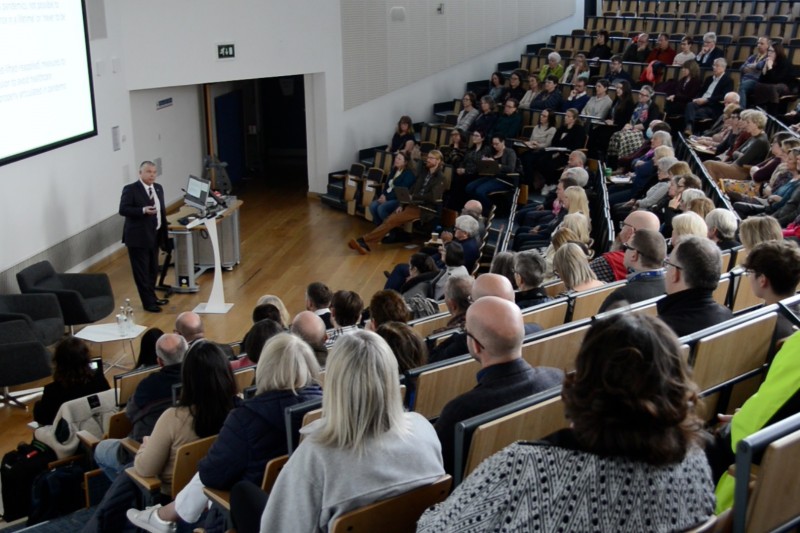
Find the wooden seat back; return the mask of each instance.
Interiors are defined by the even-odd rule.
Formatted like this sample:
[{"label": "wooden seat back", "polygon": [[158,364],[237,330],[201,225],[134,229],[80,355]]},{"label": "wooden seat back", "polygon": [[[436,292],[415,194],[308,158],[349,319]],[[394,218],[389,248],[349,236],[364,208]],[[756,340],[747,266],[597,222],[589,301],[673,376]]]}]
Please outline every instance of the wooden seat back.
[{"label": "wooden seat back", "polygon": [[764,300],[760,299],[753,293],[748,276],[743,273],[735,277],[733,299],[731,307],[734,313],[760,306],[764,304]]},{"label": "wooden seat back", "polygon": [[723,331],[699,339],[694,349],[693,358],[693,378],[702,392],[703,391],[760,367],[765,364],[771,344],[778,313],[773,312],[755,318],[744,323],[733,326]]},{"label": "wooden seat back", "polygon": [[719,304],[725,306],[726,304],[729,291],[730,287],[731,276],[728,274],[724,274],[720,279],[717,288],[713,291],[712,295],[714,300]]},{"label": "wooden seat back", "polygon": [[550,399],[517,412],[479,426],[473,434],[470,446],[464,473],[464,477],[468,476],[482,461],[509,445],[520,440],[532,441],[537,440],[568,426],[568,422],[564,414],[563,402],[560,396]]},{"label": "wooden seat back", "polygon": [[430,419],[438,417],[442,409],[450,400],[468,391],[476,386],[476,375],[480,369],[480,363],[474,360],[468,360],[427,371],[420,374],[417,380],[414,407],[414,411]]},{"label": "wooden seat back", "polygon": [[421,337],[424,338],[431,334],[436,330],[445,327],[452,318],[453,316],[448,312],[447,312],[429,316],[410,324],[413,330],[420,334]]},{"label": "wooden seat back", "polygon": [[154,365],[155,366],[135,370],[114,376],[115,399],[117,405],[121,407],[125,405],[133,394],[140,382],[154,372],[159,371],[161,367]]},{"label": "wooden seat back", "polygon": [[543,330],[562,325],[565,323],[566,315],[568,308],[568,300],[565,299],[548,305],[538,306],[529,310],[523,310],[523,319],[525,324],[538,324]]},{"label": "wooden seat back", "polygon": [[[204,458],[211,446],[215,442],[217,434],[182,445],[178,448],[173,468],[171,496],[174,500],[177,495],[188,483],[197,471],[197,466],[200,460]],[[146,477],[140,475],[131,467],[126,469],[126,474],[140,487],[147,493],[151,495],[159,491],[161,487],[161,480],[157,477]]]},{"label": "wooden seat back", "polygon": [[574,370],[576,357],[590,324],[585,324],[580,326],[530,341],[522,346],[522,356],[532,367],[547,366],[561,369],[566,372]]},{"label": "wooden seat back", "polygon": [[433,483],[346,513],[335,520],[330,529],[331,533],[344,533],[373,532],[379,531],[383,533],[411,533],[416,531],[416,524],[423,512],[428,508],[446,499],[449,493],[452,482],[451,476],[445,475]]},{"label": "wooden seat back", "polygon": [[249,367],[239,368],[233,372],[236,385],[237,394],[243,394],[245,389],[246,389],[254,384],[256,367],[254,365]]},{"label": "wooden seat back", "polygon": [[571,296],[573,300],[572,321],[589,318],[595,315],[599,310],[601,305],[610,294],[617,289],[626,284],[624,280],[623,282],[613,283],[607,285],[599,288],[575,294]]}]

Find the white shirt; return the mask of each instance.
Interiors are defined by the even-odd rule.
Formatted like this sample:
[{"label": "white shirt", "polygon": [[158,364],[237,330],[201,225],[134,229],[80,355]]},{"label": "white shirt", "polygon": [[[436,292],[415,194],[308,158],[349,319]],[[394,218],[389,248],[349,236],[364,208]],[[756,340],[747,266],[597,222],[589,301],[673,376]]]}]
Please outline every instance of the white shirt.
[{"label": "white shirt", "polygon": [[140,178],[140,182],[143,186],[147,195],[153,199],[154,205],[153,205],[156,209],[156,217],[157,225],[156,230],[160,229],[161,223],[160,201],[156,192],[154,185],[146,185]]}]

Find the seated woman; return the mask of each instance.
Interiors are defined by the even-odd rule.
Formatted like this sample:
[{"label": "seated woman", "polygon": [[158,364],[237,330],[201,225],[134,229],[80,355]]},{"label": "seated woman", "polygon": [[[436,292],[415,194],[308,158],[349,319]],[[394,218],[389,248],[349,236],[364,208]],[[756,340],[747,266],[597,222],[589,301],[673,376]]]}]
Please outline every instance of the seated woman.
[{"label": "seated woman", "polygon": [[54,371],[53,376],[53,382],[45,385],[42,398],[33,405],[33,419],[40,425],[48,425],[52,424],[59,409],[63,403],[92,394],[102,392],[110,388],[104,375],[102,365],[95,369],[90,368],[90,354],[88,346],[83,340],[70,336],[58,343],[53,358]]},{"label": "seated woman", "polygon": [[684,212],[676,216],[672,220],[672,232],[670,242],[671,250],[679,245],[682,238],[690,235],[705,238],[707,238],[708,230],[707,226],[703,217],[692,211],[684,210]]},{"label": "seated woman", "polygon": [[490,88],[487,94],[496,102],[503,102],[505,99],[505,95],[507,91],[505,84],[505,77],[502,72],[496,71],[491,75],[490,82]]},{"label": "seated woman", "polygon": [[740,119],[745,130],[750,134],[750,138],[734,153],[732,162],[710,161],[703,162],[709,174],[724,190],[724,179],[743,180],[749,178],[749,167],[763,160],[769,151],[770,145],[764,129],[767,122],[767,117],[762,111],[747,109],[740,113]]},{"label": "seated woman", "polygon": [[658,319],[641,314],[617,313],[593,323],[576,358],[576,371],[566,376],[562,392],[565,413],[571,426],[539,441],[514,443],[483,462],[445,501],[422,515],[417,532],[452,531],[630,531],[685,531],[706,521],[713,514],[715,501],[710,469],[702,450],[705,436],[700,418],[694,413],[700,400],[675,334]]},{"label": "seated woman", "polygon": [[564,67],[561,63],[561,56],[556,52],[550,52],[547,57],[547,63],[541,67],[538,76],[539,82],[544,82],[548,77],[553,76],[555,79],[556,86],[564,72]]},{"label": "seated woman", "polygon": [[785,160],[788,156],[789,151],[793,148],[800,146],[800,141],[788,132],[776,132],[771,139],[770,153],[765,160],[751,167],[749,171],[751,180],[724,180],[725,194],[734,202],[745,200],[745,198],[767,198],[771,192],[770,183],[774,175],[779,168],[785,169]]},{"label": "seated woman", "polygon": [[455,241],[450,241],[440,248],[440,256],[443,266],[439,273],[430,283],[430,290],[425,296],[433,299],[439,301],[443,300],[447,280],[452,277],[469,277],[471,272],[465,265],[465,250],[459,242]]},{"label": "seated woman", "polygon": [[566,215],[576,213],[581,213],[588,218],[589,212],[588,199],[584,189],[578,186],[570,186],[564,191],[563,198],[561,198],[562,207],[557,216],[549,222],[545,224],[541,224],[531,228],[523,226],[518,229],[514,241],[514,249],[520,251],[535,248],[542,248],[547,246],[550,240],[550,237],[555,230],[562,222]]},{"label": "seated woman", "polygon": [[403,115],[398,122],[396,130],[392,137],[388,146],[387,151],[391,153],[405,152],[407,154],[411,153],[416,143],[412,120],[408,115]]},{"label": "seated woman", "polygon": [[604,122],[609,115],[613,105],[613,102],[608,94],[608,89],[610,84],[608,80],[604,79],[600,79],[595,82],[594,93],[582,110],[582,114]]},{"label": "seated woman", "polygon": [[540,83],[535,74],[528,74],[528,89],[520,100],[520,109],[530,109],[533,102],[541,91]]},{"label": "seated woman", "polygon": [[616,166],[616,159],[635,151],[644,143],[644,134],[653,120],[661,118],[661,112],[658,107],[652,100],[654,89],[648,85],[644,85],[639,89],[638,102],[634,107],[629,121],[617,132],[610,136],[607,150],[608,164],[612,167]]},{"label": "seated woman", "polygon": [[577,109],[571,108],[565,112],[562,126],[556,131],[551,147],[561,149],[548,154],[542,158],[542,165],[541,172],[549,189],[554,188],[561,174],[560,169],[567,165],[569,155],[572,151],[583,149],[586,145],[586,131]]},{"label": "seated woman", "polygon": [[678,66],[684,66],[689,61],[694,61],[696,56],[693,50],[693,40],[691,36],[685,35],[681,40],[679,46],[679,52],[674,56],[673,65]]},{"label": "seated woman", "polygon": [[260,484],[267,462],[272,459],[287,453],[287,440],[285,432],[284,411],[287,407],[323,397],[319,383],[319,368],[311,347],[300,338],[287,333],[282,333],[269,340],[263,348],[256,371],[256,396],[232,411],[225,420],[217,438],[205,458],[200,461],[197,472],[187,486],[178,493],[175,501],[161,508],[154,507],[144,511],[129,510],[127,516],[134,525],[154,533],[164,531],[163,526],[180,520],[189,524],[197,522],[208,505],[208,500],[203,493],[204,486],[227,491],[242,478]]},{"label": "seated woman", "polygon": [[466,132],[458,128],[452,128],[450,136],[450,144],[441,147],[441,151],[444,157],[445,164],[457,168],[461,165],[467,150],[469,149],[469,138]]},{"label": "seated woman", "polygon": [[277,321],[270,319],[263,319],[253,324],[253,325],[245,336],[243,343],[244,356],[237,360],[231,362],[231,366],[232,370],[257,365],[264,346],[267,341],[278,334],[286,331]]},{"label": "seated woman", "polygon": [[377,334],[361,330],[340,339],[329,356],[323,396],[322,417],[302,430],[305,437],[282,470],[268,498],[254,483],[242,482],[234,487],[231,497],[231,511],[239,532],[266,531],[294,532],[327,531],[338,517],[352,510],[433,482],[444,474],[439,441],[430,423],[417,413],[404,413],[400,396],[397,360],[386,342]]},{"label": "seated woman", "polygon": [[280,311],[280,324],[283,328],[287,328],[291,323],[292,317],[281,298],[275,295],[268,294],[260,297],[257,302],[256,307],[266,304],[272,304]]},{"label": "seated woman", "polygon": [[515,290],[518,288],[516,284],[514,268],[514,259],[516,254],[514,252],[506,251],[494,254],[491,263],[489,272],[492,273],[501,275],[509,280]]},{"label": "seated woman", "polygon": [[555,76],[548,76],[540,82],[543,83],[543,89],[530,104],[530,110],[553,109],[561,109],[563,100],[562,94],[558,87],[559,79]]},{"label": "seated woman", "polygon": [[142,336],[139,355],[136,364],[136,368],[142,368],[157,365],[157,356],[155,346],[157,341],[164,333],[160,328],[149,328]]},{"label": "seated woman", "polygon": [[380,325],[375,332],[386,341],[397,359],[399,373],[402,375],[409,370],[425,365],[428,359],[428,350],[423,339],[413,328],[402,322],[391,321]]},{"label": "seated woman", "polygon": [[397,197],[395,191],[396,187],[410,188],[414,183],[416,179],[413,172],[409,167],[408,155],[403,152],[398,152],[395,156],[392,174],[386,181],[382,190],[376,199],[370,203],[369,208],[373,218],[373,222],[378,226],[401,205]]},{"label": "seated woman", "polygon": [[[172,474],[179,447],[200,439],[218,434],[229,412],[238,401],[235,381],[224,352],[218,345],[210,341],[200,340],[186,353],[181,370],[181,391],[178,406],[167,409],[158,419],[151,435],[144,438],[133,463],[136,473],[142,476],[158,476],[161,481],[162,501],[171,493]],[[119,475],[109,488],[88,524],[84,529],[84,533],[96,531],[122,531],[126,526],[125,510],[133,504],[140,492],[128,475]],[[158,505],[150,509],[157,509],[162,506]]]},{"label": "seated woman", "polygon": [[588,218],[581,213],[574,213],[565,217],[561,226],[553,233],[550,244],[545,250],[544,255],[545,265],[544,282],[551,282],[558,278],[554,272],[553,262],[556,252],[565,244],[569,242],[578,243],[588,250],[587,256],[591,259],[595,253],[591,248],[594,239],[591,239]]},{"label": "seated woman", "polygon": [[634,107],[634,103],[631,94],[631,86],[628,80],[621,80],[614,83],[615,91],[615,99],[608,118],[605,119],[605,123],[594,127],[591,132],[588,147],[589,155],[595,157],[606,153],[612,135],[623,128],[626,124],[630,122]]},{"label": "seated woman", "polygon": [[520,158],[523,169],[523,181],[530,187],[534,185],[534,173],[537,165],[537,161],[546,156],[544,149],[550,146],[556,133],[555,122],[556,115],[552,109],[545,109],[540,112],[538,124],[533,128],[530,139],[524,144],[530,149],[521,153]]},{"label": "seated woman", "polygon": [[768,47],[767,58],[754,89],[754,100],[757,105],[763,108],[766,112],[775,115],[780,111],[780,97],[790,93],[789,83],[796,83],[791,74],[792,65],[785,53],[783,46],[780,41],[776,40]]},{"label": "seated woman", "polygon": [[772,215],[780,210],[788,203],[800,184],[800,168],[797,163],[800,156],[800,148],[793,148],[787,153],[783,163],[779,166],[770,182],[769,188],[765,190],[766,198],[760,197],[743,197],[732,205],[741,218],[746,218],[750,216],[763,214]]},{"label": "seated woman", "polygon": [[494,176],[485,176],[471,182],[466,187],[465,191],[467,199],[477,199],[483,207],[483,215],[488,217],[492,204],[489,194],[508,189],[519,183],[507,175],[518,172],[517,156],[515,151],[511,148],[506,146],[506,140],[504,136],[499,134],[493,134],[491,138],[492,152],[483,158],[484,161],[496,161],[498,174]]},{"label": "seated woman", "polygon": [[461,165],[457,166],[449,188],[447,204],[450,209],[457,211],[461,209],[466,201],[466,188],[471,182],[479,177],[478,172],[479,162],[490,154],[491,148],[485,140],[485,135],[481,130],[475,130],[471,134],[472,147],[467,150],[462,161]]},{"label": "seated woman", "polygon": [[521,102],[526,92],[523,86],[523,82],[527,75],[527,71],[519,70],[514,70],[508,78],[509,84],[507,90],[503,98],[503,102],[511,98],[515,99],[517,102]]},{"label": "seated woman", "polygon": [[588,62],[585,55],[583,53],[579,53],[574,56],[572,63],[566,69],[560,80],[560,83],[574,85],[578,79],[588,80],[590,76],[590,71]]},{"label": "seated woman", "polygon": [[401,263],[395,266],[392,272],[388,274],[387,280],[384,286],[384,290],[395,290],[403,294],[410,290],[417,284],[430,281],[437,275],[439,270],[433,258],[429,255],[424,253],[419,252],[413,254],[410,258],[408,264]]},{"label": "seated woman", "polygon": [[688,103],[698,96],[701,86],[700,68],[697,62],[693,60],[687,60],[682,66],[679,73],[680,77],[669,89],[667,93],[665,108],[666,115],[669,117],[682,116]]},{"label": "seated woman", "polygon": [[480,100],[480,113],[473,122],[470,128],[471,132],[479,131],[484,138],[488,137],[491,133],[498,118],[495,101],[492,97],[487,95],[482,97]]},{"label": "seated woman", "polygon": [[462,109],[457,116],[456,128],[466,132],[470,130],[472,124],[479,114],[480,113],[476,107],[477,103],[477,97],[474,92],[468,91],[462,98]]},{"label": "seated woman", "polygon": [[554,273],[563,281],[566,289],[570,292],[579,292],[603,286],[603,282],[598,280],[595,274],[589,266],[589,249],[573,241],[562,246],[555,254],[553,262]]}]

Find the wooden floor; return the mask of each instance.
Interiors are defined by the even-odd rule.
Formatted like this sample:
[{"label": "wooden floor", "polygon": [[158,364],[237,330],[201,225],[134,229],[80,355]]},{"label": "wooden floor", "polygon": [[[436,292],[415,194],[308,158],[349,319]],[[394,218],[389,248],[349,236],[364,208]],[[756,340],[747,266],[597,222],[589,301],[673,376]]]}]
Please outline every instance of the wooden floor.
[{"label": "wooden floor", "polygon": [[[343,289],[354,290],[361,295],[367,305],[372,294],[383,287],[385,280],[383,273],[398,262],[407,261],[413,251],[400,244],[380,246],[368,256],[361,256],[347,247],[347,240],[372,228],[371,223],[322,205],[318,199],[306,196],[305,191],[286,187],[250,184],[240,198],[244,203],[241,209],[241,264],[223,275],[226,302],[233,303],[234,307],[226,315],[204,315],[207,337],[216,341],[227,342],[242,339],[251,324],[251,311],[259,297],[265,294],[274,294],[280,297],[292,314],[304,310],[304,294],[306,285],[313,281],[324,281],[332,290]],[[161,314],[146,313],[141,307],[132,278],[127,255],[124,250],[91,269],[109,274],[118,308],[126,298],[131,298],[135,311],[137,323],[150,327],[157,327],[167,332],[172,331],[176,315],[208,300],[213,272],[206,273],[198,280],[200,291],[194,294],[174,294]],[[32,431],[25,425],[33,419],[30,411],[4,406],[0,410],[0,454],[12,449],[21,441],[31,441]],[[109,361],[122,355],[122,343],[109,343],[103,347],[103,359]],[[98,346],[92,346],[93,352],[99,356]],[[170,271],[169,283],[174,280],[174,273]],[[102,322],[114,321],[112,315]],[[108,372],[108,378],[119,370]],[[138,340],[134,343],[138,355]]]}]

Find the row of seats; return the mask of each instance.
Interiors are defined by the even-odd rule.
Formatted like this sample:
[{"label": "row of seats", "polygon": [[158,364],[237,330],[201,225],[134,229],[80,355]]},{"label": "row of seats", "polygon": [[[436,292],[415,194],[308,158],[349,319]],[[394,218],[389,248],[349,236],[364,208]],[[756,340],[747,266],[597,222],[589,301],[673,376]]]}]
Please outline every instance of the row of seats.
[{"label": "row of seats", "polygon": [[693,1],[679,0],[603,0],[602,7],[603,13],[612,14],[619,12],[632,12],[655,13],[661,16],[673,14],[683,15],[688,14],[713,14],[721,16],[729,14],[738,14],[743,15],[760,14],[765,16],[780,15],[799,15],[800,5],[794,2],[767,0],[697,0]]},{"label": "row of seats", "polygon": [[782,17],[758,21],[756,16],[753,20],[720,20],[715,14],[706,18],[656,18],[601,16],[587,17],[584,28],[587,33],[594,35],[598,30],[605,30],[611,32],[621,32],[626,35],[635,32],[639,33],[644,32],[652,34],[666,33],[671,34],[683,34],[701,36],[709,31],[721,35],[757,36],[766,35],[775,38],[783,38],[787,44],[798,35],[798,21],[786,20]]}]

